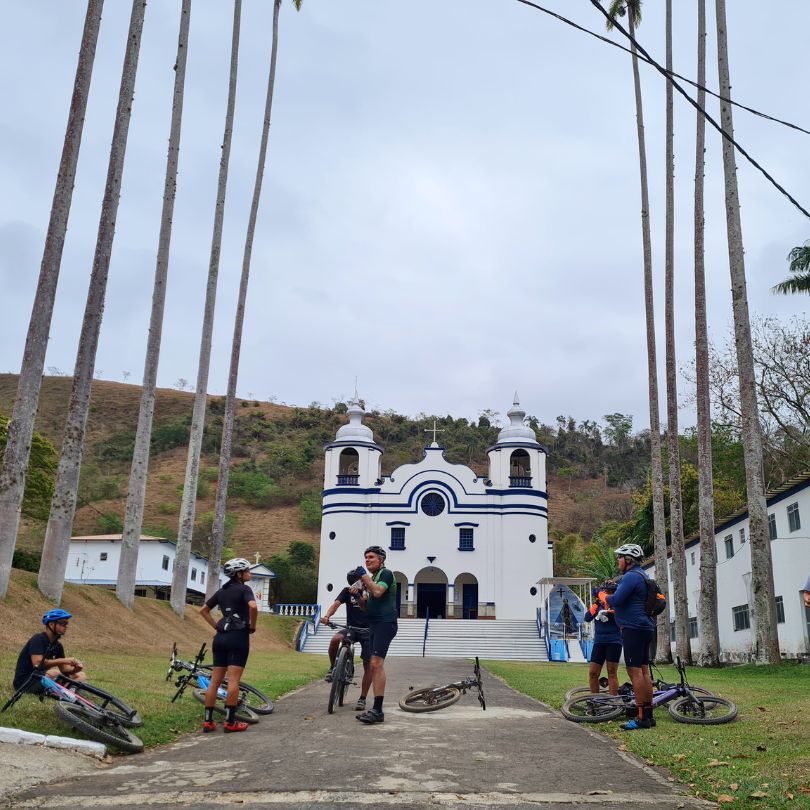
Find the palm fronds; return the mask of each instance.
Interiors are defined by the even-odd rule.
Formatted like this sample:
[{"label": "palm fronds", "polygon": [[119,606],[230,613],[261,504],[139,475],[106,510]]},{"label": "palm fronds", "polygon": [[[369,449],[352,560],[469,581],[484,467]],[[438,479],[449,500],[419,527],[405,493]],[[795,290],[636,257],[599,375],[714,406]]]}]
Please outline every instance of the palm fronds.
[{"label": "palm fronds", "polygon": [[795,275],[776,285],[772,289],[774,293],[791,294],[805,292],[810,293],[810,239],[804,245],[793,248],[788,255],[789,265],[789,271]]}]

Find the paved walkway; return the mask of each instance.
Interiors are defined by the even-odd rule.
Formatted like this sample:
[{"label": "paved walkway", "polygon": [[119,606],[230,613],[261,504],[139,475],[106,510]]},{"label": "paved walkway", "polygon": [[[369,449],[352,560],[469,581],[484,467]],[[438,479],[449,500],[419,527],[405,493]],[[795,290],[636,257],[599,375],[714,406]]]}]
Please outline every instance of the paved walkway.
[{"label": "paved walkway", "polygon": [[142,755],[117,759],[120,764],[70,780],[39,787],[17,796],[13,808],[157,808],[172,805],[202,809],[236,806],[309,808],[338,807],[347,810],[390,805],[400,809],[432,807],[549,808],[560,810],[588,805],[631,810],[711,806],[681,794],[677,786],[619,749],[609,740],[565,719],[545,706],[514,691],[487,673],[485,684],[488,708],[484,713],[471,693],[450,708],[426,714],[403,713],[396,702],[411,687],[448,682],[472,674],[469,662],[457,660],[390,658],[385,724],[365,727],[356,721],[352,707],[360,690],[349,689],[350,704],[328,716],[326,705],[329,685],[320,681],[280,700],[274,713],[241,735],[190,735],[165,748]]}]

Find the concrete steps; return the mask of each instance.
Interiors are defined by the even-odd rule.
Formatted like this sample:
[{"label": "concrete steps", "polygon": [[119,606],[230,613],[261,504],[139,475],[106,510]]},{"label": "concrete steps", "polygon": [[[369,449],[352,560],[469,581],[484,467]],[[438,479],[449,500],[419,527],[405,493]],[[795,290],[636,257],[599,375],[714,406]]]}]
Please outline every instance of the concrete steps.
[{"label": "concrete steps", "polygon": [[[535,620],[430,620],[425,653],[426,657],[460,658],[470,658],[476,655],[483,659],[506,660],[548,661],[545,643],[538,635]],[[425,619],[400,619],[398,623],[399,629],[389,651],[389,656],[421,656],[425,627]],[[321,626],[315,636],[309,637],[303,652],[314,654],[326,654],[332,633],[329,628]]]}]

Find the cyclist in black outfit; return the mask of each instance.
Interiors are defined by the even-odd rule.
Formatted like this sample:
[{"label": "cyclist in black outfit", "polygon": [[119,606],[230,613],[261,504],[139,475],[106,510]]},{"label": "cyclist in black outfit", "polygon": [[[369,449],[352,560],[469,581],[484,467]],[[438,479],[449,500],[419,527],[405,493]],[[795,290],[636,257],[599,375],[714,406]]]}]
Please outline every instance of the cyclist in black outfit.
[{"label": "cyclist in black outfit", "polygon": [[[356,634],[361,648],[361,658],[364,670],[360,696],[355,707],[355,711],[364,711],[366,707],[366,700],[372,681],[368,630],[369,620],[364,608],[367,598],[359,578],[366,572],[362,567],[347,572],[348,587],[344,587],[319,621],[323,624],[328,624],[332,616],[342,604],[346,605],[347,626],[366,629],[366,633]],[[338,649],[347,632],[345,628],[336,632],[331,640],[328,652],[331,668],[326,680],[331,681]]]},{"label": "cyclist in black outfit", "polygon": [[68,628],[68,623],[73,615],[62,609],[54,609],[45,613],[41,620],[45,630],[32,636],[20,652],[17,661],[13,683],[13,687],[15,691],[21,687],[36,668],[43,668],[48,677],[55,678],[61,674],[78,681],[86,680],[82,663],[78,659],[67,657],[60,640]]},{"label": "cyclist in black outfit", "polygon": [[[217,632],[212,644],[213,658],[212,678],[205,699],[205,717],[203,729],[206,733],[216,731],[217,726],[212,714],[216,703],[218,690],[227,674],[226,718],[223,729],[227,733],[246,731],[248,724],[237,720],[235,715],[239,699],[239,683],[249,655],[249,634],[256,631],[257,607],[253,591],[246,583],[251,577],[249,560],[236,558],[227,562],[223,569],[229,581],[210,598],[200,610],[201,615]],[[216,623],[211,615],[211,610],[217,606],[221,609],[222,618]]]}]

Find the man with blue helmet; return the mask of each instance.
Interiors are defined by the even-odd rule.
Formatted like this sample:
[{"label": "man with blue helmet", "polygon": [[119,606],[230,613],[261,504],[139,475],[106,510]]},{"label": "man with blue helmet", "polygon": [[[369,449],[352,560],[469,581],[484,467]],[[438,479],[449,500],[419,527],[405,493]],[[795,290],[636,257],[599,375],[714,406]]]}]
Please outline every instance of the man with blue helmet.
[{"label": "man with blue helmet", "polygon": [[35,669],[42,669],[49,677],[54,678],[61,674],[79,681],[86,680],[83,664],[78,659],[67,657],[60,640],[67,630],[69,621],[72,617],[70,613],[62,609],[53,609],[44,614],[42,621],[45,630],[32,636],[20,652],[16,666],[13,684],[15,690],[20,688]]}]

